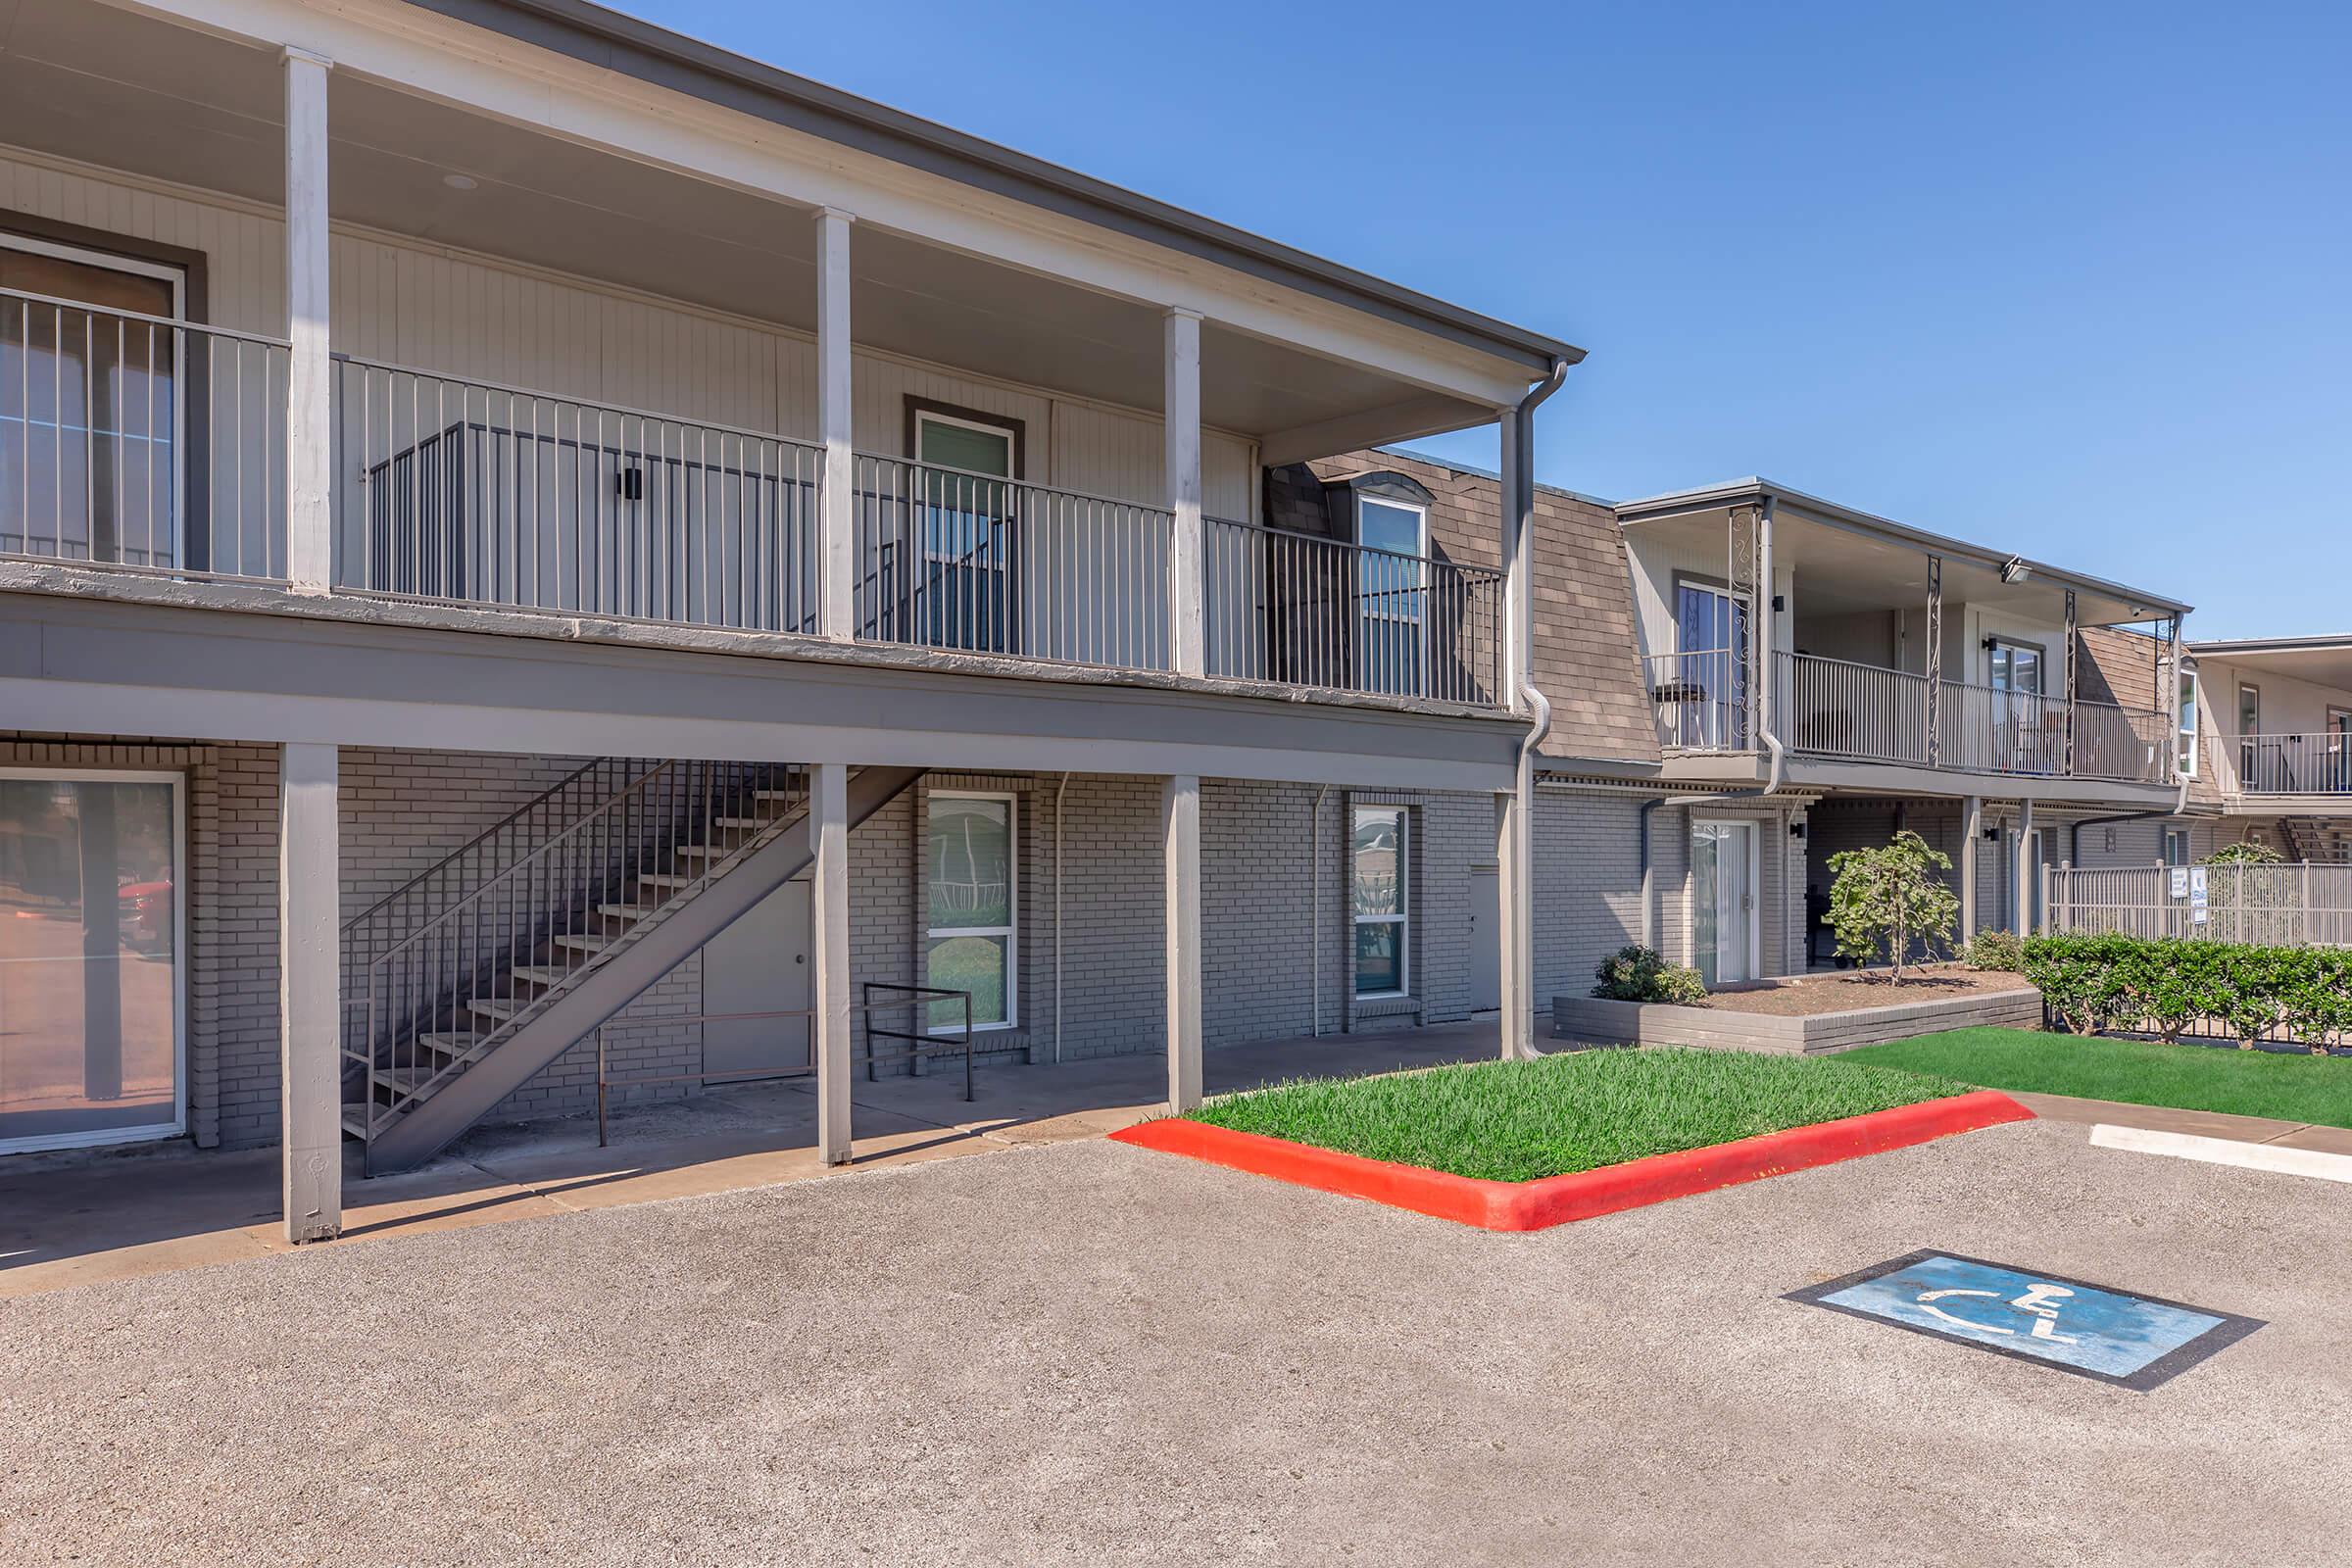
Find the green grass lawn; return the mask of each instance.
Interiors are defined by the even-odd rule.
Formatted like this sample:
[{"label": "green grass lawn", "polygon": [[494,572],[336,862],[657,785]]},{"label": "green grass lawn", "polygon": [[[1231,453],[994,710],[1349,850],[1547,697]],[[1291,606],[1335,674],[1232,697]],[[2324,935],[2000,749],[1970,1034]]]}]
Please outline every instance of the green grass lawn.
[{"label": "green grass lawn", "polygon": [[2002,1028],[1970,1028],[1854,1050],[1839,1060],[1946,1076],[1986,1087],[2352,1127],[2352,1059],[2076,1036]]},{"label": "green grass lawn", "polygon": [[1659,1048],[1556,1054],[1532,1062],[1492,1061],[1391,1076],[1296,1082],[1224,1099],[1190,1113],[1193,1120],[1486,1180],[1521,1181],[1587,1170],[1658,1153],[1689,1150],[1966,1092],[1962,1083],[1833,1057],[1806,1058]]}]

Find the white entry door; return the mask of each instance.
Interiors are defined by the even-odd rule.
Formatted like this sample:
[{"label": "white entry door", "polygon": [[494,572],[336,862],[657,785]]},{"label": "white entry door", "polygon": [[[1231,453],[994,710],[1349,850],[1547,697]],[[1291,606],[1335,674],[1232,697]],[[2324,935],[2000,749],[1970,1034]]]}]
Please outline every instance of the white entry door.
[{"label": "white entry door", "polygon": [[1498,866],[1474,865],[1469,872],[1469,996],[1471,1010],[1482,1012],[1498,1010],[1501,1004],[1500,969]]},{"label": "white entry door", "polygon": [[1710,987],[1756,979],[1760,968],[1756,915],[1757,864],[1756,824],[1748,820],[1695,819],[1692,825],[1692,911],[1694,962]]}]

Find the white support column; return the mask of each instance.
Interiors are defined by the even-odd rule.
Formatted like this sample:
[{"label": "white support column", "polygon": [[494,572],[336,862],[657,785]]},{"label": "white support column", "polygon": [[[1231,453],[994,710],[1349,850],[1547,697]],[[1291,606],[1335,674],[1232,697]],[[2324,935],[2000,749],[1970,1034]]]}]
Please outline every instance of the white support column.
[{"label": "white support column", "polygon": [[1165,897],[1165,952],[1168,1103],[1172,1112],[1197,1106],[1203,1097],[1202,1049],[1203,981],[1201,952],[1200,850],[1200,781],[1197,775],[1173,775],[1164,780],[1161,805]]},{"label": "white support column", "polygon": [[278,889],[282,1200],[285,1235],[294,1244],[332,1239],[340,1233],[342,1165],[341,1082],[339,755],[334,745],[291,742],[280,747],[280,848]]},{"label": "white support column", "polygon": [[1170,308],[1164,317],[1163,410],[1164,447],[1168,507],[1174,517],[1170,551],[1170,662],[1176,673],[1205,674],[1203,551],[1200,410],[1200,314],[1181,308]]},{"label": "white support column", "polygon": [[2015,852],[2012,868],[2012,929],[2020,939],[2033,935],[2032,896],[2036,884],[2038,861],[2030,852],[2034,823],[2034,804],[2031,798],[2020,800]]},{"label": "white support column", "polygon": [[286,574],[293,591],[325,595],[332,585],[331,467],[331,364],[329,359],[328,121],[328,59],[290,47],[285,51],[285,222],[289,358],[286,420]]},{"label": "white support column", "polygon": [[838,642],[855,639],[857,554],[855,531],[855,483],[850,246],[852,214],[826,207],[815,216],[818,257],[817,324],[818,441],[824,451],[820,492],[818,625],[823,635]]},{"label": "white support column", "polygon": [[1965,798],[1962,844],[1959,869],[1962,941],[1973,939],[1979,928],[1979,881],[1984,820],[1984,800],[1980,797]]},{"label": "white support column", "polygon": [[[1534,993],[1532,881],[1528,869],[1532,864],[1531,789],[1495,795],[1495,817],[1497,865],[1500,1031],[1499,1054],[1504,1060],[1534,1059],[1540,1053],[1535,1044],[1535,1016],[1538,1001]],[[1522,762],[1522,774],[1532,771],[1531,764]]]},{"label": "white support column", "polygon": [[808,814],[816,859],[811,874],[813,1052],[817,1082],[818,1112],[817,1149],[824,1164],[846,1164],[852,1156],[851,1057],[852,1019],[850,952],[848,767],[841,762],[819,763],[810,770]]},{"label": "white support column", "polygon": [[[1533,758],[1522,750],[1512,793],[1496,796],[1496,831],[1500,1022],[1498,1051],[1503,1059],[1530,1059],[1538,1054],[1534,1040],[1532,849]],[[1534,720],[1529,695],[1532,675],[1532,520],[1533,493],[1532,431],[1517,409],[1500,410],[1499,558],[1505,567],[1502,676],[1508,710]]]}]

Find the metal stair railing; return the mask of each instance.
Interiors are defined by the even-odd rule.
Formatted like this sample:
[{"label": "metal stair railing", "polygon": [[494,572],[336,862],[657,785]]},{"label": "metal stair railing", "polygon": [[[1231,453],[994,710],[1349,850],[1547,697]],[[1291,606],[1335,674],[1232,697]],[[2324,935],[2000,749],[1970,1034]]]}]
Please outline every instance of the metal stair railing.
[{"label": "metal stair railing", "polygon": [[[347,1105],[355,1079],[360,1097],[356,1131],[368,1140],[496,1048],[583,971],[620,952],[807,809],[806,774],[791,764],[605,760],[577,773],[385,902],[385,906],[444,871],[430,913],[368,956],[348,1003],[345,1053]],[[540,808],[591,780],[610,781],[622,770],[629,774],[586,810],[563,815]],[[458,886],[469,857],[496,868]]]}]

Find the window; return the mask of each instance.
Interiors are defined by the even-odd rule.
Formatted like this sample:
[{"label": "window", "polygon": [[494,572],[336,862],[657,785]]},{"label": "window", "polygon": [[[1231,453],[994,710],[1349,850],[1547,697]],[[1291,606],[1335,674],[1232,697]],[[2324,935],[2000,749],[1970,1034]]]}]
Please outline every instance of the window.
[{"label": "window", "polygon": [[172,774],[0,773],[0,977],[5,977],[6,1029],[0,1031],[0,1151],[95,1145],[170,1136],[184,1130],[184,1063],[179,889],[183,881],[179,779]]},{"label": "window", "polygon": [[2164,863],[2168,866],[2186,866],[2191,860],[2190,833],[2185,828],[2168,828],[2164,831],[2163,848]]},{"label": "window", "polygon": [[[180,565],[180,407],[183,348],[172,325],[183,310],[184,275],[179,268],[26,237],[0,234],[0,552],[136,565]],[[85,303],[81,309],[18,297],[25,294]]]},{"label": "window", "polygon": [[[1006,1028],[1017,1020],[1017,972],[1016,801],[1011,795],[935,791],[928,797],[925,835],[928,907],[924,984],[970,993],[973,1030]],[[931,1004],[928,1020],[934,1033],[960,1033],[963,1015],[961,1003],[943,1000]]]},{"label": "window", "polygon": [[1408,919],[1409,901],[1408,813],[1405,808],[1382,806],[1353,808],[1350,858],[1353,947],[1353,991],[1358,1000],[1408,995]]},{"label": "window", "polygon": [[2259,791],[2276,788],[2284,771],[2283,760],[2277,748],[2261,739],[2261,697],[2258,687],[2242,682],[2238,689],[2239,770],[2242,787]]},{"label": "window", "polygon": [[1359,496],[1356,514],[1358,632],[1358,682],[1362,690],[1393,695],[1420,695],[1424,687],[1426,508],[1399,501]]},{"label": "window", "polygon": [[1740,748],[1745,746],[1749,645],[1749,607],[1745,600],[1710,583],[1683,579],[1676,584],[1676,667],[1659,681],[1655,693],[1678,744],[1690,748]]},{"label": "window", "polygon": [[2194,668],[2183,668],[2180,675],[2178,720],[2178,772],[2184,777],[2195,777],[2197,772],[2197,699],[2198,683]]},{"label": "window", "polygon": [[2044,690],[2043,667],[2043,651],[2037,646],[1995,637],[1988,640],[1988,683],[1996,690],[2012,694],[2040,695]]},{"label": "window", "polygon": [[914,411],[914,457],[922,466],[918,547],[921,559],[915,589],[914,623],[926,646],[992,652],[1008,652],[1011,506],[1019,441],[1016,428],[920,407]]}]

